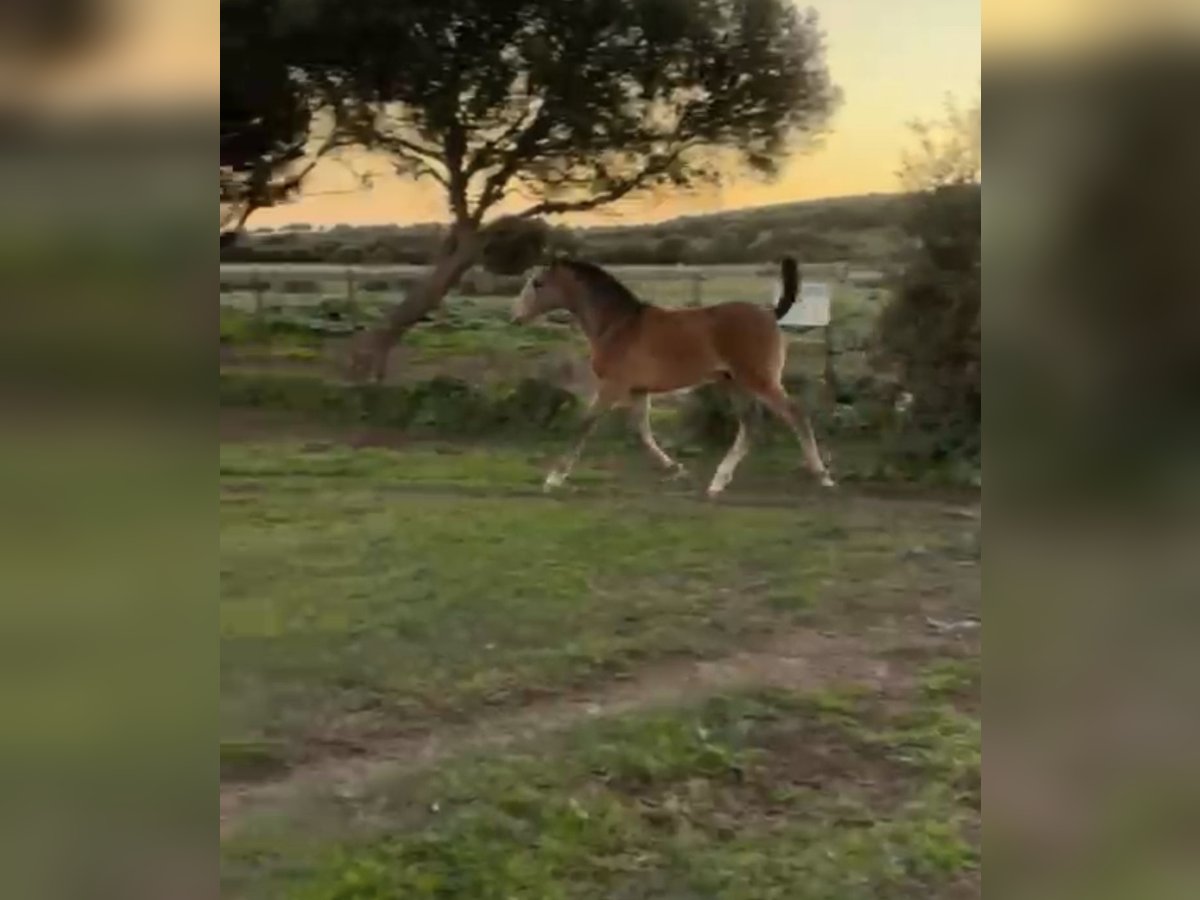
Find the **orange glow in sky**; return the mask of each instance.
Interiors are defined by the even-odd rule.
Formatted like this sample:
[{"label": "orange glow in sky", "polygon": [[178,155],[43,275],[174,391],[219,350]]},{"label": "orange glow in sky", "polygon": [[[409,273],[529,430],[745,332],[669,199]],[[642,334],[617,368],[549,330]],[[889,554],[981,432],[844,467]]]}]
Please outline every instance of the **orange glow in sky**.
[{"label": "orange glow in sky", "polygon": [[[843,91],[844,102],[833,118],[830,132],[819,147],[792,155],[777,181],[766,185],[746,179],[690,195],[681,193],[631,200],[604,210],[562,217],[562,221],[578,224],[611,224],[662,220],[684,214],[832,196],[899,189],[895,172],[903,149],[909,143],[907,124],[916,118],[938,118],[948,93],[965,104],[978,97],[981,57],[981,13],[977,0],[819,0],[810,4],[817,9],[827,40],[827,56],[833,79]],[[318,224],[402,224],[446,219],[445,198],[436,185],[416,184],[391,175],[387,161],[360,154],[322,164],[306,185],[307,196],[285,206],[256,212],[251,227],[276,226],[294,222]],[[352,171],[381,173],[370,190],[357,189]]]}]

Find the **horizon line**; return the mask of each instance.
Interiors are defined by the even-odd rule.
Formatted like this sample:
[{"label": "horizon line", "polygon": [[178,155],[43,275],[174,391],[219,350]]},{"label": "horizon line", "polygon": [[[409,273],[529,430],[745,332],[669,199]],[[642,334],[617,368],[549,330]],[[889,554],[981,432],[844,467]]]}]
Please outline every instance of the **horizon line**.
[{"label": "horizon line", "polygon": [[[870,191],[772,203],[735,207],[707,212],[689,213],[658,221],[617,224],[574,225],[565,224],[554,226],[586,231],[627,228],[660,227],[687,220],[778,208],[821,204],[833,201],[883,197],[902,197],[914,192],[906,190],[889,191]],[[387,228],[410,229],[443,227],[452,223],[448,220],[432,220],[405,224],[393,223],[364,223],[340,222],[326,225],[299,220],[278,225],[253,227],[246,229],[249,234],[258,231],[280,231],[299,225],[306,225],[314,229],[330,230],[340,228]],[[495,221],[506,217],[500,216]]]}]

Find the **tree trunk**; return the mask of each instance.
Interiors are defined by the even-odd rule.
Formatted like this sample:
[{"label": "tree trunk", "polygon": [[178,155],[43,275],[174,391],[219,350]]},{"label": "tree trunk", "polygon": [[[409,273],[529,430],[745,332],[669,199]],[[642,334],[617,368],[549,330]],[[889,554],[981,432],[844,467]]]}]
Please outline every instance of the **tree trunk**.
[{"label": "tree trunk", "polygon": [[349,365],[351,379],[357,381],[371,380],[379,384],[384,380],[389,353],[405,333],[441,303],[447,294],[478,259],[484,242],[479,230],[468,224],[454,227],[438,251],[427,274],[389,314],[387,320],[376,328],[358,335],[352,346]]}]

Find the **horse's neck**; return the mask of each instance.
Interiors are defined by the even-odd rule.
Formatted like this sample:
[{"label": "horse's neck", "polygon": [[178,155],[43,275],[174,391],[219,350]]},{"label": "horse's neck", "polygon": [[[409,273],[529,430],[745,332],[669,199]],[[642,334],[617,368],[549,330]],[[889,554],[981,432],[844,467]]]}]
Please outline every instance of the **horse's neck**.
[{"label": "horse's neck", "polygon": [[604,341],[622,329],[625,323],[632,317],[628,311],[619,309],[586,294],[580,293],[572,301],[569,307],[589,341],[593,346]]}]

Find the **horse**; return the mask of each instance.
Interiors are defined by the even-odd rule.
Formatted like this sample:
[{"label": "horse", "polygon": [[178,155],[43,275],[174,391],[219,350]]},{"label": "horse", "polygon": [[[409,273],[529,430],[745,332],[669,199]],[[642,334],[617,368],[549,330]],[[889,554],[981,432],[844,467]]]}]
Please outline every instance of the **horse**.
[{"label": "horse", "polygon": [[822,459],[808,415],[790,399],[782,383],[787,343],[778,321],[796,301],[800,281],[797,262],[788,256],[781,261],[778,297],[774,310],[748,302],[726,302],[699,308],[667,309],[642,301],[607,271],[592,263],[574,259],[560,259],[532,273],[512,305],[512,323],[523,325],[553,310],[569,311],[589,341],[592,368],[599,384],[572,447],[548,472],[543,487],[548,492],[564,484],[601,416],[616,406],[631,405],[640,440],[655,462],[676,477],[687,475],[684,467],[657,444],[650,427],[650,397],[714,382],[725,383],[733,393],[738,425],[736,438],[715,472],[706,492],[713,499],[726,488],[749,449],[748,401],[756,400],[781,419],[798,438],[807,468],[824,488],[835,484]]}]

